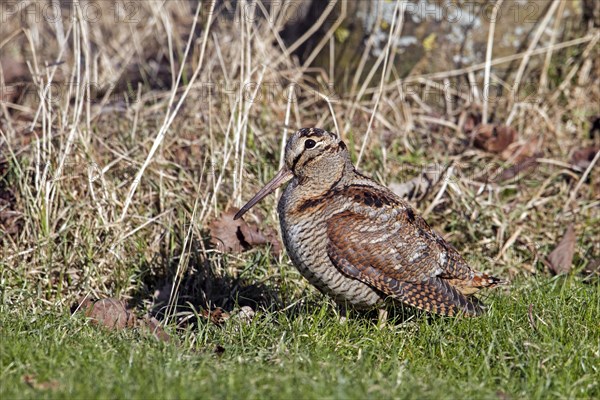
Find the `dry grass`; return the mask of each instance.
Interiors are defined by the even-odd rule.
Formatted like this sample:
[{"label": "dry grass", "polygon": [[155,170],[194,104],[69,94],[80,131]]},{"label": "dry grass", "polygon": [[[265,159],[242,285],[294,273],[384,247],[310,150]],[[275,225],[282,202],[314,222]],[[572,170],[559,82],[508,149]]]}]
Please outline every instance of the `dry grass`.
[{"label": "dry grass", "polygon": [[[326,31],[315,47],[334,55],[345,32],[344,15],[350,3],[339,0],[342,17],[331,7],[293,44],[279,36],[287,18],[278,2],[220,2],[211,15],[212,4],[173,0],[128,2],[19,2],[16,13],[0,4],[0,335],[0,393],[6,398],[72,397],[183,398],[198,396],[260,398],[380,398],[598,398],[598,280],[583,281],[579,273],[600,258],[600,181],[598,153],[576,166],[571,160],[578,150],[599,143],[600,63],[598,27],[583,27],[575,2],[543,3],[520,49],[506,53],[507,24],[498,23],[474,65],[454,65],[443,47],[432,46],[408,76],[399,76],[397,61],[404,57],[391,39],[369,36],[356,70],[339,73],[335,62],[319,70],[291,53],[322,28]],[[340,132],[363,171],[400,192],[417,186],[413,204],[477,268],[511,280],[512,284],[486,298],[491,311],[478,319],[445,319],[406,312],[379,330],[368,315],[353,313],[345,324],[338,323],[335,307],[309,287],[286,258],[259,247],[237,254],[219,252],[209,241],[209,225],[223,210],[240,205],[281,166],[285,141],[294,128],[314,125]],[[67,311],[80,298],[124,298],[139,313],[163,311],[171,343],[159,343],[141,331],[105,332]],[[576,238],[572,274],[551,278],[544,261],[572,222]],[[517,138],[504,152],[483,151],[477,126],[482,120],[496,126],[511,125]],[[273,195],[245,217],[259,226],[278,227]],[[206,309],[221,306],[231,317],[220,326],[207,322]],[[411,21],[395,13],[388,30],[404,34]],[[484,83],[492,82],[502,93],[486,102]],[[350,74],[348,90],[328,85],[343,74]],[[244,304],[257,311],[252,324],[240,317]],[[49,6],[61,3],[65,19],[53,19]],[[379,39],[385,47],[373,60],[366,57]],[[506,0],[502,4],[504,16],[516,3]],[[318,60],[315,50],[303,60]]]},{"label": "dry grass", "polygon": [[[311,125],[340,130],[364,171],[387,184],[409,180],[431,165],[442,165],[437,174],[453,171],[451,180],[440,179],[416,204],[434,226],[480,268],[511,278],[546,272],[540,259],[556,245],[568,223],[574,221],[577,238],[575,264],[578,268],[600,257],[599,177],[597,165],[586,178],[568,163],[574,151],[587,145],[598,145],[598,135],[590,133],[591,117],[597,117],[600,98],[599,30],[542,35],[553,26],[554,6],[542,15],[531,45],[521,53],[500,58],[491,57],[472,67],[398,78],[388,71],[396,54],[388,47],[370,77],[382,68],[380,83],[357,81],[353,91],[331,95],[329,70],[312,71],[289,54],[300,44],[285,45],[278,33],[286,20],[279,10],[259,3],[257,8],[218,9],[213,16],[205,3],[199,11],[191,1],[129,3],[142,23],[127,20],[127,11],[106,2],[98,20],[90,19],[84,6],[73,6],[70,18],[55,22],[18,14],[2,22],[0,50],[4,69],[0,85],[6,80],[8,60],[14,60],[28,83],[21,95],[3,100],[0,124],[0,269],[4,305],[31,309],[64,308],[82,296],[119,296],[150,304],[157,289],[175,302],[205,306],[210,303],[231,308],[243,296],[262,305],[285,305],[298,298],[306,287],[296,272],[259,250],[239,256],[218,253],[207,241],[207,224],[228,206],[238,206],[271,177],[281,161],[283,144],[291,129]],[[477,122],[482,108],[488,122],[513,126],[518,133],[517,146],[536,140],[540,161],[532,171],[505,181],[493,180],[494,175],[517,162],[473,148],[467,125]],[[517,92],[517,96],[506,95],[486,103],[478,92],[461,89],[442,91],[445,84],[458,89],[468,80],[481,86],[485,78]],[[277,225],[273,197],[263,203],[261,223]],[[244,9],[271,16],[251,23]],[[335,43],[333,28],[323,44]],[[401,18],[392,29],[402,29]],[[286,101],[293,89],[294,102]],[[501,79],[499,69],[510,73]]]}]

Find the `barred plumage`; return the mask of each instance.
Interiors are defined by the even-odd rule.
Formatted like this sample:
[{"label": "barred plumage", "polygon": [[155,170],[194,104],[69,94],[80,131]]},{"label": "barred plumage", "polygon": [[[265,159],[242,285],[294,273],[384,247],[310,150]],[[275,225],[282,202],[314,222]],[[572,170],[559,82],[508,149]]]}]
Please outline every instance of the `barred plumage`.
[{"label": "barred plumage", "polygon": [[429,312],[450,316],[461,314],[472,316],[479,315],[484,309],[482,303],[471,295],[480,289],[497,285],[500,279],[472,270],[458,252],[438,234],[405,202],[388,189],[359,173],[352,164],[345,144],[335,134],[316,128],[298,130],[289,140],[286,146],[286,166],[236,215],[237,219],[275,188],[291,179],[279,202],[278,209],[284,243],[292,262],[313,285],[339,302],[348,303],[361,309],[381,305],[387,297]]}]

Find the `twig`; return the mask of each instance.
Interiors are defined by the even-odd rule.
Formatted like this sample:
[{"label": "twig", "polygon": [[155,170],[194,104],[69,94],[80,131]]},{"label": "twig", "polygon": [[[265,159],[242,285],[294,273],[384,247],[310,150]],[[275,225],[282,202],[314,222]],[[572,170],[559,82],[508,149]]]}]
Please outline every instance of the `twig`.
[{"label": "twig", "polygon": [[[328,96],[323,95],[319,90],[315,93],[324,100],[325,100],[327,104],[331,114],[334,124],[336,132],[341,137],[342,133],[340,132],[339,127],[335,113],[335,112],[332,106],[331,101]],[[322,119],[323,120],[319,122],[320,125],[324,121],[327,116],[326,114],[323,114]]]},{"label": "twig", "polygon": [[518,95],[518,91],[523,74],[528,64],[530,58],[552,16],[554,14],[560,3],[559,1],[554,1],[549,8],[544,18],[537,29],[531,42],[527,50],[524,55],[516,74],[512,90],[512,95],[509,100],[514,104],[514,100]]},{"label": "twig", "polygon": [[[170,112],[171,106],[174,100],[176,91],[173,89],[166,116],[166,121],[162,126],[143,164],[132,183],[121,214],[120,221],[124,220],[134,195],[144,173],[156,151],[162,142],[166,133],[170,127],[174,119],[192,87],[202,68],[206,47],[208,35],[211,26],[214,13],[215,0],[212,0],[208,20],[206,25],[198,64],[184,92],[172,113]],[[201,5],[198,5],[194,21],[197,21]],[[184,62],[182,62],[179,77],[181,76],[184,66]],[[194,35],[190,34],[190,42]]]},{"label": "twig", "polygon": [[530,303],[528,309],[528,316],[530,324],[531,325],[533,329],[537,331],[537,326],[533,317],[533,303]]},{"label": "twig", "polygon": [[495,258],[495,260],[499,260],[504,254],[509,247],[511,247],[518,238],[523,230],[523,226],[519,226],[517,229],[509,238],[505,243],[502,248],[498,254]]},{"label": "twig", "polygon": [[[559,43],[552,46],[546,46],[535,50],[530,53],[524,52],[495,59],[490,62],[491,66],[499,65],[514,61],[522,58],[527,54],[531,56],[543,54],[552,49],[554,51],[590,42],[597,39],[600,35],[600,33],[596,32],[595,33],[579,38]],[[410,76],[402,79],[398,79],[385,86],[385,91],[392,90],[401,85],[407,83],[415,82],[421,79],[441,80],[441,79],[463,75],[470,72],[475,72],[485,68],[486,62],[458,69],[427,74]],[[364,92],[367,93],[373,93],[375,89],[371,89]]]},{"label": "twig", "polygon": [[[281,138],[280,152],[279,169],[283,168],[285,161],[285,148],[287,140],[289,122],[292,102],[291,97],[293,94],[293,85],[290,85],[288,89],[288,94],[285,118],[282,139]],[[279,194],[280,188],[276,189],[275,197],[279,199]]]},{"label": "twig", "polygon": [[[323,24],[338,2],[336,1],[333,3],[328,3],[328,4],[325,10],[315,23],[311,24],[310,28],[299,38],[290,46],[287,48],[288,54],[292,53],[314,34]],[[287,59],[287,54],[285,53],[279,56],[271,66],[276,66],[284,60]]]},{"label": "twig", "polygon": [[321,40],[317,44],[310,54],[303,63],[303,67],[298,70],[298,75],[302,75],[306,71],[323,48],[327,43],[330,40],[328,39],[333,37],[335,32],[339,27],[342,23],[346,17],[347,8],[347,4],[346,0],[342,0],[341,6],[341,10],[340,14],[332,26],[328,30]]},{"label": "twig", "polygon": [[[371,49],[374,43],[375,39],[375,29],[370,33],[363,51],[355,73],[353,78],[351,87],[350,92],[351,96],[355,96],[357,87],[365,66],[368,60],[371,53]],[[381,23],[382,2],[377,2],[377,12],[374,26],[378,27]]]},{"label": "twig", "polygon": [[[394,18],[391,26],[387,44],[385,50],[384,63],[381,75],[381,78],[376,100],[361,147],[356,163],[356,167],[358,168],[362,159],[369,137],[372,127],[384,89],[383,91],[388,62],[390,62],[390,51],[392,44],[392,38],[398,36],[402,30],[404,18],[404,11],[406,6],[406,2],[401,2],[397,0],[394,10]],[[398,19],[397,28],[396,27],[396,22]]]},{"label": "twig", "polygon": [[449,182],[451,179],[453,174],[454,166],[450,166],[447,171],[445,179],[443,179],[443,183],[435,198],[434,199],[423,213],[423,217],[426,217],[434,208],[439,202],[445,192]]},{"label": "twig", "polygon": [[[560,0],[560,5],[554,23],[551,34],[549,45],[552,46],[554,45],[556,40],[557,34],[566,4],[566,0]],[[546,54],[544,65],[542,69],[542,74],[540,78],[540,86],[538,92],[539,93],[546,89],[547,83],[548,72],[553,52],[552,47]]]},{"label": "twig", "polygon": [[[565,89],[571,85],[571,81],[577,72],[581,64],[577,63],[577,64],[573,66],[561,83],[549,99],[549,103],[553,104],[557,101],[561,94]],[[597,32],[593,37],[589,44],[586,47],[582,55],[582,59],[586,59],[590,53],[595,47],[597,43],[600,39],[600,32]]]},{"label": "twig", "polygon": [[483,94],[483,96],[482,124],[487,124],[488,117],[489,93],[489,88],[491,64],[492,53],[493,51],[494,35],[498,11],[502,5],[504,0],[498,0],[495,5],[493,9],[490,21],[490,25],[489,29],[486,53]]}]

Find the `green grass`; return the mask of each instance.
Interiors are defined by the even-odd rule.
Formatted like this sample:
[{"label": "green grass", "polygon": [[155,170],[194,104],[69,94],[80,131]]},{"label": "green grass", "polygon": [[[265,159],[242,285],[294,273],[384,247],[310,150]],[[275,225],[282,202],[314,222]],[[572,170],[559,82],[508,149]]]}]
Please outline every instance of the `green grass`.
[{"label": "green grass", "polygon": [[[113,1],[98,2],[102,18],[41,18],[39,7],[25,7],[0,23],[2,84],[26,84],[19,98],[1,102],[0,123],[0,400],[27,398],[259,398],[338,398],[493,399],[600,398],[600,292],[598,280],[585,284],[580,277],[582,269],[600,258],[600,219],[598,211],[598,164],[585,180],[582,172],[570,166],[573,153],[598,144],[597,134],[589,131],[599,105],[598,49],[576,3],[567,3],[555,44],[587,37],[587,41],[554,50],[549,64],[540,53],[493,66],[492,80],[510,86],[519,78],[522,94],[540,82],[539,104],[524,98],[498,98],[490,106],[489,124],[510,124],[518,134],[506,155],[490,152],[473,145],[483,105],[472,84],[483,89],[484,70],[454,76],[454,47],[436,46],[411,73],[411,85],[360,95],[339,90],[339,103],[313,95],[337,74],[305,66],[280,46],[284,7],[273,7],[270,16],[241,24],[243,2],[216,2],[239,15],[233,24],[218,10],[212,27],[205,18],[210,9],[203,9],[195,21],[196,1],[134,2],[139,23],[116,21]],[[258,246],[239,254],[219,251],[210,239],[212,222],[231,206],[240,206],[276,173],[279,162],[283,127],[313,126],[339,130],[355,160],[366,143],[360,170],[386,186],[422,179],[425,170],[434,181],[411,200],[420,213],[434,205],[425,220],[463,254],[473,268],[512,281],[511,286],[484,293],[491,312],[477,319],[446,319],[410,312],[379,329],[373,315],[353,314],[341,325],[336,307],[309,286],[285,256],[276,257]],[[171,303],[182,314],[191,303],[199,313],[217,305],[232,313],[249,304],[258,312],[250,326],[233,317],[220,327],[201,318],[182,330],[167,326],[173,342],[161,343],[140,329],[111,332],[93,326],[80,315],[71,316],[67,306],[85,296],[120,299],[142,314],[165,305],[172,283],[179,289]],[[573,222],[576,239],[571,276],[551,278],[544,262]],[[270,196],[248,214],[247,221],[263,231],[277,227],[276,196]],[[494,179],[505,169],[522,165],[517,155],[539,154],[538,165],[507,180]],[[238,83],[262,81],[261,95],[249,102],[238,95]],[[148,160],[137,189],[124,213],[132,183]],[[488,37],[487,25],[472,28],[468,39]],[[288,83],[299,84],[297,102],[287,102]],[[523,52],[544,18],[541,14],[528,35]],[[66,15],[76,16],[79,2],[67,2]],[[455,171],[448,182],[439,174],[452,164]],[[504,2],[503,16],[512,15],[513,2]],[[182,85],[170,84],[183,65]],[[542,68],[548,68],[549,84],[541,85]],[[369,84],[378,87],[382,63]],[[188,58],[182,57],[188,39],[193,39]],[[200,71],[193,87],[188,86],[196,66]],[[531,63],[517,78],[519,63]],[[88,95],[110,83],[110,91]],[[362,71],[346,70],[362,78],[371,66]],[[546,46],[549,37],[540,39],[536,49]],[[22,67],[6,68],[13,58]],[[169,99],[185,100],[179,109]],[[328,26],[315,22],[318,33]]]},{"label": "green grass", "polygon": [[[353,313],[345,323],[340,323],[334,308],[325,298],[293,311],[259,312],[250,326],[232,317],[221,327],[201,321],[196,328],[178,332],[171,331],[172,343],[162,343],[135,330],[111,332],[93,327],[80,317],[72,317],[66,312],[28,314],[21,311],[3,309],[0,315],[1,358],[0,365],[0,398],[336,398],[441,398],[464,399],[531,398],[598,398],[600,377],[600,290],[598,285],[585,284],[575,277],[533,280],[513,284],[509,291],[497,291],[485,301],[491,305],[489,313],[477,319],[446,319],[417,314],[405,322],[394,320],[380,329],[372,318]],[[35,376],[38,382],[57,381],[56,389],[35,389],[23,382],[26,373]],[[213,352],[217,344],[225,349],[221,355]],[[527,312],[530,303],[534,327]]]}]

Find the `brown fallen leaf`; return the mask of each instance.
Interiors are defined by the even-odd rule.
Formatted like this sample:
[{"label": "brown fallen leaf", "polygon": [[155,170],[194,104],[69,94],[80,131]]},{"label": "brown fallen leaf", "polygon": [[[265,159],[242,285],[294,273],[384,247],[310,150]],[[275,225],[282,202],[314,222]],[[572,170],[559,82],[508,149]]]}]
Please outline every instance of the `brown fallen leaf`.
[{"label": "brown fallen leaf", "polygon": [[44,382],[40,382],[37,380],[35,375],[30,374],[26,374],[22,376],[23,382],[34,389],[39,390],[51,390],[58,389],[60,385],[59,381],[53,380],[46,381]]},{"label": "brown fallen leaf", "polygon": [[271,228],[261,231],[256,225],[247,223],[244,219],[233,220],[233,217],[238,210],[234,208],[230,208],[210,223],[209,228],[211,238],[211,242],[219,251],[238,253],[249,249],[254,246],[261,245],[270,244],[274,254],[281,254],[282,247],[275,230]]},{"label": "brown fallen leaf", "polygon": [[600,151],[600,147],[596,146],[590,146],[588,147],[582,148],[575,151],[572,156],[570,162],[574,167],[576,167],[582,171],[584,171],[588,168],[592,161],[598,151]]},{"label": "brown fallen leaf", "polygon": [[273,228],[267,227],[262,233],[256,226],[247,224],[241,224],[240,230],[242,233],[246,242],[252,246],[257,245],[265,245],[270,244],[272,252],[276,255],[281,254],[282,248],[281,244],[278,238],[277,232]]},{"label": "brown fallen leaf", "polygon": [[489,152],[498,154],[503,152],[510,144],[514,142],[517,136],[517,132],[512,128],[508,126],[500,126],[488,124],[478,126],[474,131],[473,136],[474,137],[473,142],[475,146]]},{"label": "brown fallen leaf", "polygon": [[201,315],[206,318],[211,322],[216,325],[221,325],[229,319],[230,315],[221,308],[217,307],[211,311],[206,309],[202,310]]},{"label": "brown fallen leaf", "polygon": [[139,324],[140,328],[148,330],[151,333],[158,339],[164,342],[170,342],[171,338],[169,334],[165,331],[160,322],[154,317],[147,315],[142,319],[140,319]]},{"label": "brown fallen leaf", "polygon": [[506,149],[502,151],[501,156],[504,160],[510,160],[515,163],[519,163],[526,159],[534,156],[541,157],[542,153],[540,150],[542,142],[541,136],[536,138],[532,138],[524,142],[514,142],[509,145]]},{"label": "brown fallen leaf", "polygon": [[146,315],[142,318],[138,318],[126,308],[125,302],[110,298],[96,300],[86,297],[77,304],[72,307],[72,312],[84,312],[93,325],[98,325],[111,330],[122,330],[128,328],[137,328],[150,333],[160,340],[166,342],[170,342],[170,335],[165,331],[160,323],[156,318]]},{"label": "brown fallen leaf", "polygon": [[571,271],[576,239],[573,224],[570,224],[567,229],[563,237],[554,250],[549,255],[547,258],[547,265],[552,272],[556,275],[561,274],[566,274]]},{"label": "brown fallen leaf", "polygon": [[216,247],[219,251],[226,252],[232,252],[237,253],[249,248],[249,244],[245,241],[240,229],[240,228],[245,222],[243,219],[233,220],[233,216],[235,215],[235,210],[229,209],[220,215],[221,216],[210,223],[209,228],[211,239],[211,244]]},{"label": "brown fallen leaf", "polygon": [[467,134],[472,133],[481,123],[482,116],[478,110],[469,112],[463,117],[461,117],[461,121],[464,117],[463,132]]},{"label": "brown fallen leaf", "polygon": [[83,307],[79,307],[90,320],[92,324],[101,326],[109,329],[110,330],[120,330],[134,326],[136,322],[136,317],[127,310],[124,302],[111,298],[106,298],[95,301],[96,302],[89,300],[84,302]]}]

